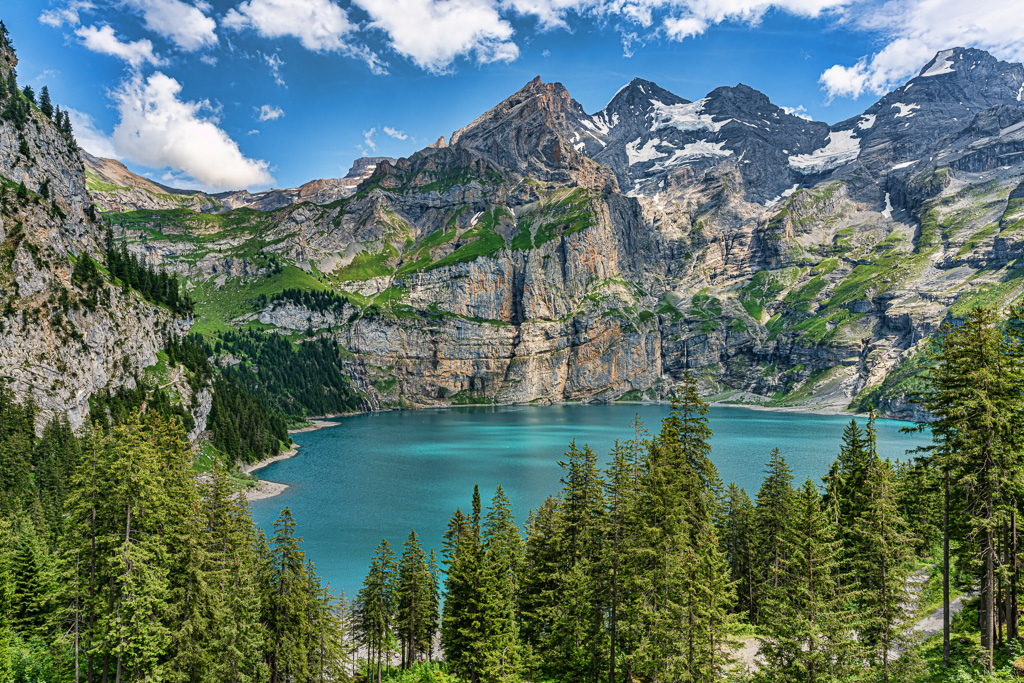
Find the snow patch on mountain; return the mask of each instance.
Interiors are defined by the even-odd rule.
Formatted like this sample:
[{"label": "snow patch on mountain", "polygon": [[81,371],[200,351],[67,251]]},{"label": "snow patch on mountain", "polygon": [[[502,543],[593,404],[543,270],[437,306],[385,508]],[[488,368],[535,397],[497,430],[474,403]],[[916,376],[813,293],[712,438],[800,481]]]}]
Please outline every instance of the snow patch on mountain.
[{"label": "snow patch on mountain", "polygon": [[919,77],[930,77],[950,73],[954,71],[952,59],[951,58],[954,52],[953,48],[939,52],[929,65],[923,71]]},{"label": "snow patch on mountain", "polygon": [[727,119],[716,122],[712,116],[703,113],[703,108],[707,101],[707,97],[695,102],[682,104],[668,105],[656,100],[649,100],[653,106],[653,123],[651,129],[652,133],[664,127],[673,127],[682,131],[690,131],[705,130],[716,132],[733,119]]},{"label": "snow patch on mountain", "polygon": [[789,166],[804,174],[817,173],[834,168],[857,158],[860,152],[860,140],[854,137],[855,130],[829,132],[827,145],[808,154],[798,155],[789,157]]},{"label": "snow patch on mountain", "polygon": [[711,143],[704,140],[700,140],[688,144],[673,153],[672,157],[650,169],[653,173],[667,170],[679,165],[685,164],[701,158],[716,157],[727,157],[734,154],[733,150],[724,149],[725,142]]},{"label": "snow patch on mountain", "polygon": [[859,130],[867,130],[873,127],[876,120],[876,115],[872,114],[864,114],[859,121],[856,126]]},{"label": "snow patch on mountain", "polygon": [[915,103],[910,104],[901,102],[896,102],[891,105],[891,108],[898,108],[900,112],[896,114],[894,118],[912,117],[919,108],[920,110],[920,105]]},{"label": "snow patch on mountain", "polygon": [[662,144],[660,139],[656,138],[650,140],[640,148],[641,138],[635,140],[626,144],[626,151],[629,165],[631,166],[637,163],[654,160],[668,155],[655,149],[658,144]]},{"label": "snow patch on mountain", "polygon": [[1023,82],[1018,92],[1016,97],[1017,101],[1024,101],[1021,97],[1024,97],[1024,84]]},{"label": "snow patch on mountain", "polygon": [[791,196],[799,187],[798,183],[783,191],[780,195],[773,199],[766,202],[765,204],[766,208],[772,208],[782,201],[782,200]]}]

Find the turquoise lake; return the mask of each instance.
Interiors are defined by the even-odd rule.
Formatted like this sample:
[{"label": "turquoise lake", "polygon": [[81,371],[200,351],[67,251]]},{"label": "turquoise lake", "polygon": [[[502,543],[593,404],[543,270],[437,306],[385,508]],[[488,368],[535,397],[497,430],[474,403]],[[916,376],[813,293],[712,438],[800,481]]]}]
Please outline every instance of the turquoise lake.
[{"label": "turquoise lake", "polygon": [[[399,554],[410,529],[415,528],[425,548],[436,548],[440,560],[441,538],[450,515],[459,507],[468,512],[474,483],[478,483],[485,506],[499,483],[505,488],[521,525],[531,510],[560,488],[561,469],[558,464],[571,440],[589,444],[604,462],[615,440],[633,438],[628,424],[637,412],[650,432],[656,432],[669,410],[667,405],[611,405],[580,405],[481,407],[375,413],[337,419],[337,426],[293,436],[301,447],[296,457],[273,464],[257,472],[261,478],[290,485],[283,494],[251,504],[254,521],[271,535],[273,522],[282,508],[291,507],[307,554],[334,589],[352,597],[358,591],[374,548],[386,537]],[[713,458],[725,483],[736,482],[755,498],[771,448],[779,447],[800,484],[809,476],[818,484],[839,451],[841,434],[850,417],[772,412],[730,407],[712,407],[709,416],[713,432]],[[928,443],[928,435],[898,433],[907,423],[879,419],[878,449],[883,458],[907,459],[906,451]]]}]

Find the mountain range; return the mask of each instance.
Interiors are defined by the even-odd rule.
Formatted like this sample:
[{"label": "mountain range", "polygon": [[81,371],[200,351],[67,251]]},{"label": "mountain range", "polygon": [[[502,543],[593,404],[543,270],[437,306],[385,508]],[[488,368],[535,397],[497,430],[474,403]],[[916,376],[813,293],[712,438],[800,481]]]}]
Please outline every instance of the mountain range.
[{"label": "mountain range", "polygon": [[[345,368],[369,409],[469,404],[659,399],[668,396],[685,371],[699,376],[703,393],[718,401],[833,410],[876,408],[893,417],[920,417],[909,397],[918,387],[923,348],[944,322],[957,322],[972,305],[1008,306],[1024,292],[1024,66],[999,61],[982,50],[957,48],[940,52],[913,78],[853,118],[830,126],[786,111],[749,86],[721,87],[692,102],[640,78],[629,82],[598,112],[588,115],[561,84],[535,80],[449,137],[404,159],[360,159],[345,179],[315,180],[296,189],[212,194],[169,188],[134,174],[117,162],[82,154],[83,167],[69,154],[46,164],[71,185],[58,199],[79,212],[58,229],[76,235],[66,248],[54,240],[48,263],[27,276],[19,271],[32,257],[14,248],[15,297],[29,297],[27,281],[62,271],[58,261],[96,249],[104,223],[144,262],[184,278],[196,303],[196,320],[175,319],[159,311],[140,318],[147,335],[189,326],[212,339],[237,327],[287,336],[297,343],[312,336],[334,338],[345,350]],[[34,391],[42,404],[83,416],[89,391],[119,379],[116,370],[97,372],[76,394],[54,402],[39,373],[12,369],[49,363],[45,348],[27,361],[15,331],[27,304],[18,303],[0,335],[2,373]],[[37,192],[35,176],[18,163],[16,136],[5,121],[0,132],[0,174]],[[138,368],[153,360],[141,352],[126,362]],[[94,222],[85,213],[91,200],[100,209]],[[37,299],[57,285],[41,283]]]}]

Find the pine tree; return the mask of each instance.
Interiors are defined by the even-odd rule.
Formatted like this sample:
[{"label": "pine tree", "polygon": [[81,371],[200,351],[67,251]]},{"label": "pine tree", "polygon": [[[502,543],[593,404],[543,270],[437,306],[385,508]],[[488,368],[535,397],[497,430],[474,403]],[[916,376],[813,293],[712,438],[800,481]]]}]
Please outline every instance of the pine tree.
[{"label": "pine tree", "polygon": [[481,505],[478,487],[474,487],[471,516],[467,516],[458,509],[453,515],[444,536],[443,554],[447,571],[445,581],[445,599],[442,617],[441,640],[446,660],[462,678],[472,680],[479,676],[477,662],[472,656],[471,648],[478,635],[478,629],[481,619],[481,571],[483,559],[483,551],[480,530]]},{"label": "pine tree", "polygon": [[427,613],[428,635],[426,639],[428,661],[433,661],[435,654],[435,642],[438,634],[441,616],[441,573],[436,554],[432,547],[429,555],[428,564],[429,586],[429,599]]},{"label": "pine tree", "polygon": [[[964,501],[966,520],[973,529],[974,557],[980,560],[980,630],[982,647],[986,650],[985,666],[991,672],[996,637],[997,537],[1003,523],[1009,520],[1015,499],[1013,494],[1020,489],[1020,451],[1012,447],[1015,429],[1019,424],[1020,384],[1003,336],[996,326],[994,313],[977,307],[969,313],[963,325],[956,328],[944,326],[929,374],[931,393],[923,403],[936,418],[930,425],[941,469],[950,484],[951,493]],[[948,581],[949,561],[947,556],[944,570]],[[948,641],[948,624],[944,629]]]},{"label": "pine tree", "polygon": [[783,543],[783,538],[789,522],[794,501],[792,472],[777,447],[771,452],[763,483],[757,495],[754,522],[757,541],[757,563],[762,572],[758,584],[758,588],[754,592],[754,607],[753,611],[755,622],[759,624],[761,615],[760,596],[766,589],[778,589],[782,566],[786,558]]},{"label": "pine tree", "polygon": [[432,597],[431,592],[431,578],[425,554],[419,543],[415,530],[412,530],[404,546],[397,572],[396,595],[396,629],[402,648],[402,667],[409,668],[415,662],[418,654],[425,653],[433,636],[433,625],[430,619]]},{"label": "pine tree", "polygon": [[639,535],[632,578],[639,634],[635,655],[635,667],[654,680],[716,680],[727,665],[734,619],[727,612],[735,598],[715,527],[721,484],[716,469],[709,459],[711,431],[707,423],[707,404],[699,399],[694,378],[685,377],[680,398],[673,401],[672,413],[663,421],[661,431],[650,443],[639,499]]},{"label": "pine tree", "polygon": [[52,120],[54,112],[53,106],[51,100],[49,91],[47,86],[43,86],[41,90],[39,106],[40,110],[47,118]]},{"label": "pine tree", "polygon": [[737,600],[736,608],[738,613],[746,614],[749,622],[753,624],[755,603],[754,596],[757,585],[755,522],[755,509],[745,490],[730,482],[726,492],[724,516],[721,533],[723,551],[729,565],[731,579],[736,586]]},{"label": "pine tree", "polygon": [[622,658],[625,680],[631,680],[633,667],[633,652],[636,641],[636,624],[634,608],[638,603],[633,588],[637,583],[629,579],[633,574],[633,562],[639,542],[639,505],[640,479],[643,472],[644,452],[649,446],[646,432],[637,414],[630,425],[634,432],[634,438],[623,442],[616,441],[611,454],[611,463],[604,475],[605,497],[608,508],[606,514],[604,569],[610,579],[608,602],[609,652],[607,657],[609,683],[617,681],[617,661]]},{"label": "pine tree", "polygon": [[519,635],[518,614],[519,575],[523,554],[523,541],[518,528],[515,524],[510,504],[501,486],[498,486],[487,511],[481,536],[483,559],[480,574],[480,594],[479,627],[467,654],[473,670],[478,671],[479,679],[485,683],[517,681],[523,667],[525,655]]},{"label": "pine tree", "polygon": [[896,506],[897,492],[891,465],[876,458],[870,466],[864,483],[863,508],[853,523],[851,534],[861,552],[853,560],[853,574],[858,579],[856,599],[859,613],[859,638],[880,670],[882,682],[911,680],[915,671],[916,660],[905,607],[914,601],[907,588],[913,557],[911,550],[913,543],[906,530],[906,525]]},{"label": "pine tree", "polygon": [[313,601],[308,588],[308,577],[304,552],[300,548],[301,539],[295,536],[295,520],[287,506],[274,523],[274,534],[270,540],[270,549],[273,572],[270,582],[267,652],[271,683],[294,680],[305,680],[309,673],[309,625],[308,616],[312,608]]},{"label": "pine tree", "polygon": [[379,683],[382,679],[384,661],[390,657],[390,644],[392,640],[396,605],[394,555],[386,539],[382,539],[371,561],[369,570],[357,598],[356,608],[359,636],[368,653],[369,673]]},{"label": "pine tree", "polygon": [[834,524],[822,510],[820,494],[809,478],[793,498],[788,522],[783,532],[776,579],[764,594],[762,629],[766,632],[761,639],[759,654],[763,661],[756,680],[777,683],[818,683],[847,681],[860,660],[855,650],[851,617],[842,611],[847,596],[837,589],[835,578],[838,567],[838,553]]}]

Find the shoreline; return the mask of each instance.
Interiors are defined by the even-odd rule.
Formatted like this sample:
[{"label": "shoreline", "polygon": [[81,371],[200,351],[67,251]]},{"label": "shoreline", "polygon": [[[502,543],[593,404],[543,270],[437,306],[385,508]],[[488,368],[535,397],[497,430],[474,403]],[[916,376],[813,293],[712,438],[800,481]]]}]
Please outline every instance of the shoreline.
[{"label": "shoreline", "polygon": [[[279,495],[289,488],[289,485],[268,480],[258,479],[258,483],[254,487],[241,490],[241,494],[245,496],[248,502],[252,502],[267,499]],[[255,463],[240,465],[239,470],[246,474],[251,474],[274,463],[295,457],[301,444],[292,444],[291,448],[276,455],[259,461]],[[328,422],[325,418],[342,417],[342,415],[311,418],[312,425],[302,428],[288,431],[289,435],[310,432],[329,427],[337,426],[337,422]]]}]

